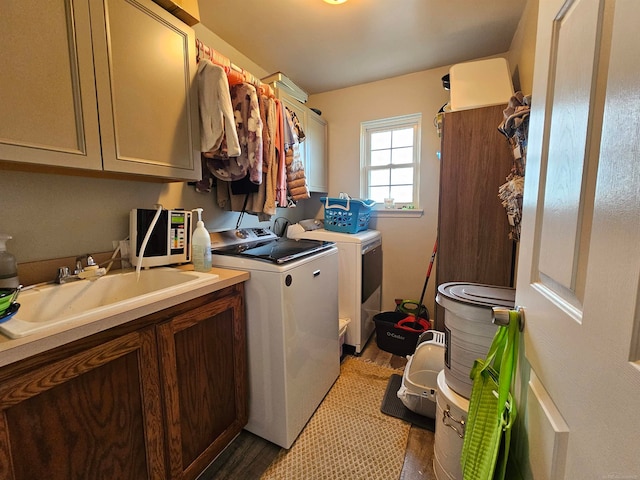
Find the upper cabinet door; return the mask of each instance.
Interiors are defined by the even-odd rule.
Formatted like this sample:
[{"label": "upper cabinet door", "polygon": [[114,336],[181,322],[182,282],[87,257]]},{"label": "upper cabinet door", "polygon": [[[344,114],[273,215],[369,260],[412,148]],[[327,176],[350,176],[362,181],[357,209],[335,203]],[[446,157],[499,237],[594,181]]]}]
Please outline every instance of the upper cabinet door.
[{"label": "upper cabinet door", "polygon": [[280,90],[277,90],[277,95],[283,105],[287,107],[295,113],[299,120],[305,135],[305,140],[299,144],[300,157],[304,163],[307,184],[310,192],[328,192],[327,149],[327,122],[321,117],[304,105],[292,97]]},{"label": "upper cabinet door", "polygon": [[327,122],[313,111],[309,110],[306,116],[306,140],[307,144],[306,149],[306,161],[307,179],[310,192],[328,192],[327,150]]},{"label": "upper cabinet door", "polygon": [[93,66],[88,2],[84,1],[61,0],[44,2],[37,0],[4,0],[0,17],[0,90],[0,160],[36,164],[98,170],[102,168]]},{"label": "upper cabinet door", "polygon": [[92,29],[94,37],[95,67],[101,130],[104,170],[187,180],[200,179],[199,125],[196,83],[195,35],[192,29],[149,0],[103,0],[92,3]]}]

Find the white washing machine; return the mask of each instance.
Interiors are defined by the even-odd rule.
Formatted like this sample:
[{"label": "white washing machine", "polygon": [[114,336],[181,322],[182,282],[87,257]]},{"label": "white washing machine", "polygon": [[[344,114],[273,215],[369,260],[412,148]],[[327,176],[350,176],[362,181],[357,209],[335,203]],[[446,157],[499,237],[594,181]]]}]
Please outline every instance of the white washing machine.
[{"label": "white washing machine", "polygon": [[338,282],[339,312],[339,317],[352,319],[348,325],[345,337],[345,344],[354,348],[356,354],[360,354],[375,329],[374,316],[381,311],[382,259],[382,243],[380,231],[370,229],[353,234],[330,231],[323,228],[294,233],[295,238],[299,238],[331,242],[335,243],[338,249],[339,261],[339,278]]},{"label": "white washing machine", "polygon": [[245,284],[249,388],[249,419],[245,429],[282,447],[289,449],[338,377],[340,370],[337,287],[338,267],[338,252],[335,246],[327,242],[281,239],[266,229],[254,228],[211,233],[213,266],[248,271],[251,277]]}]

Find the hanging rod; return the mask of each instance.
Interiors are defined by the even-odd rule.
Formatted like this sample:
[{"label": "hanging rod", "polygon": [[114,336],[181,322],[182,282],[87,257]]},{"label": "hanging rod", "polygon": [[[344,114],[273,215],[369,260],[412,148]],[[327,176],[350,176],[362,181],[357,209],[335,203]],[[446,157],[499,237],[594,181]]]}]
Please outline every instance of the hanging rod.
[{"label": "hanging rod", "polygon": [[212,48],[204,44],[200,39],[196,39],[197,53],[196,61],[198,62],[205,57],[213,63],[223,68],[228,76],[230,85],[242,82],[253,84],[259,92],[271,97],[275,97],[275,93],[270,85],[265,84],[257,77],[246,70],[234,64],[226,57]]}]

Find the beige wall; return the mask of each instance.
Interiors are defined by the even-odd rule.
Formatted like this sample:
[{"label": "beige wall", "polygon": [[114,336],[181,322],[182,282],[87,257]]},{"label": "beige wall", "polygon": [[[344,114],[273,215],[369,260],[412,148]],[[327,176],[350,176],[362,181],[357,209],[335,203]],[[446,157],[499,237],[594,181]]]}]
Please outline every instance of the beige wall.
[{"label": "beige wall", "polygon": [[[308,105],[320,109],[329,126],[329,195],[335,196],[344,191],[355,197],[360,197],[360,124],[364,121],[422,112],[422,150],[420,184],[420,207],[425,210],[421,218],[374,218],[370,226],[383,233],[383,310],[392,310],[395,306],[394,299],[399,298],[418,300],[423,287],[437,229],[439,185],[439,162],[436,156],[441,144],[433,125],[435,113],[449,100],[448,92],[442,88],[441,77],[448,72],[449,66],[311,96]],[[514,36],[510,52],[503,55],[508,59],[511,70],[519,75],[519,88],[526,94],[531,93],[533,69],[538,0],[529,0],[522,19]],[[436,290],[434,269],[430,277],[424,303],[433,316]],[[323,217],[321,206],[315,216]]]},{"label": "beige wall", "polygon": [[[422,113],[422,151],[420,177],[420,207],[424,209],[424,215],[418,218],[374,218],[370,226],[382,232],[383,242],[383,310],[394,310],[394,298],[419,300],[437,231],[439,164],[437,156],[440,142],[433,124],[434,117],[438,111],[449,99],[449,95],[442,85],[441,77],[448,72],[448,67],[444,67],[311,96],[308,105],[320,109],[329,126],[329,182],[330,196],[336,196],[343,191],[354,197],[360,197],[360,123],[365,121],[416,113]],[[424,304],[433,312],[435,276],[431,276]]]},{"label": "beige wall", "polygon": [[536,38],[538,10],[538,4],[539,0],[528,0],[524,12],[512,41],[508,56],[508,60],[513,74],[515,71],[520,83],[516,86],[526,95],[530,95],[532,91],[534,62]]},{"label": "beige wall", "polygon": [[[166,208],[204,208],[203,219],[208,229],[215,230],[235,227],[238,214],[220,210],[214,202],[214,194],[199,194],[190,186],[185,183],[156,183],[116,180],[0,170],[0,232],[12,235],[13,239],[8,242],[8,249],[16,256],[18,263],[73,256],[80,254],[112,251],[112,240],[119,240],[128,237],[128,213],[133,208],[153,208],[153,204],[160,203]],[[217,49],[235,63],[260,77],[268,73],[204,27],[195,25],[196,34],[205,44]],[[286,216],[295,221],[310,215],[305,212],[305,206],[301,201],[300,208],[278,210],[277,216]],[[245,215],[241,226],[270,225],[266,223],[259,224],[255,216]],[[308,205],[317,205],[315,200],[307,200]]]},{"label": "beige wall", "polygon": [[[423,118],[420,201],[425,214],[419,218],[375,218],[370,225],[382,232],[384,244],[384,286],[383,309],[394,309],[394,298],[419,299],[437,229],[439,163],[437,157],[439,142],[433,123],[434,114],[448,101],[448,93],[442,88],[441,77],[448,72],[448,67],[435,69],[312,96],[307,105],[320,109],[329,126],[329,195],[334,196],[343,191],[359,198],[360,152],[360,125],[362,121],[420,112]],[[197,194],[193,188],[183,183],[161,184],[134,181],[112,180],[0,170],[0,232],[11,234],[15,238],[7,244],[20,263],[112,250],[112,240],[124,239],[128,234],[128,212],[132,207],[152,208],[158,201],[168,208],[179,207],[190,209],[203,206],[205,225],[211,230],[234,228],[238,214],[221,211],[215,204],[212,194]],[[529,0],[526,13],[515,36],[509,57],[512,69],[518,69],[524,92],[531,83],[536,16],[538,0]],[[258,76],[269,74],[203,26],[195,25],[197,37],[230,58],[233,62]],[[293,220],[323,216],[319,195],[291,210],[279,209],[277,216],[285,216]],[[435,293],[435,270],[431,277],[424,304],[433,312]],[[255,217],[246,215],[242,226],[258,225]]]}]

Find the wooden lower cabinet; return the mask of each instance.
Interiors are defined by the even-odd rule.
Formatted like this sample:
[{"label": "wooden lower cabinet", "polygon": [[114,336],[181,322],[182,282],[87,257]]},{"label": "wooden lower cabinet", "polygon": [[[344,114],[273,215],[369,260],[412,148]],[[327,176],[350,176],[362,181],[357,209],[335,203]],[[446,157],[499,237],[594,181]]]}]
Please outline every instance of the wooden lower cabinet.
[{"label": "wooden lower cabinet", "polygon": [[163,389],[167,422],[168,458],[171,479],[192,479],[197,477],[205,468],[243,428],[248,419],[247,402],[245,331],[242,298],[230,297],[223,301],[205,305],[175,317],[169,321],[158,326],[158,333],[161,370],[164,378]]},{"label": "wooden lower cabinet", "polygon": [[141,480],[194,479],[241,430],[247,421],[246,353],[243,288],[240,284],[191,301],[23,361],[0,369],[0,478],[4,480],[30,480],[38,478],[54,480],[95,479]]},{"label": "wooden lower cabinet", "polygon": [[42,367],[3,383],[0,389],[0,479],[28,480],[40,478],[55,479],[160,479],[164,477],[163,444],[162,425],[154,328],[148,327],[138,332],[134,332]]}]

